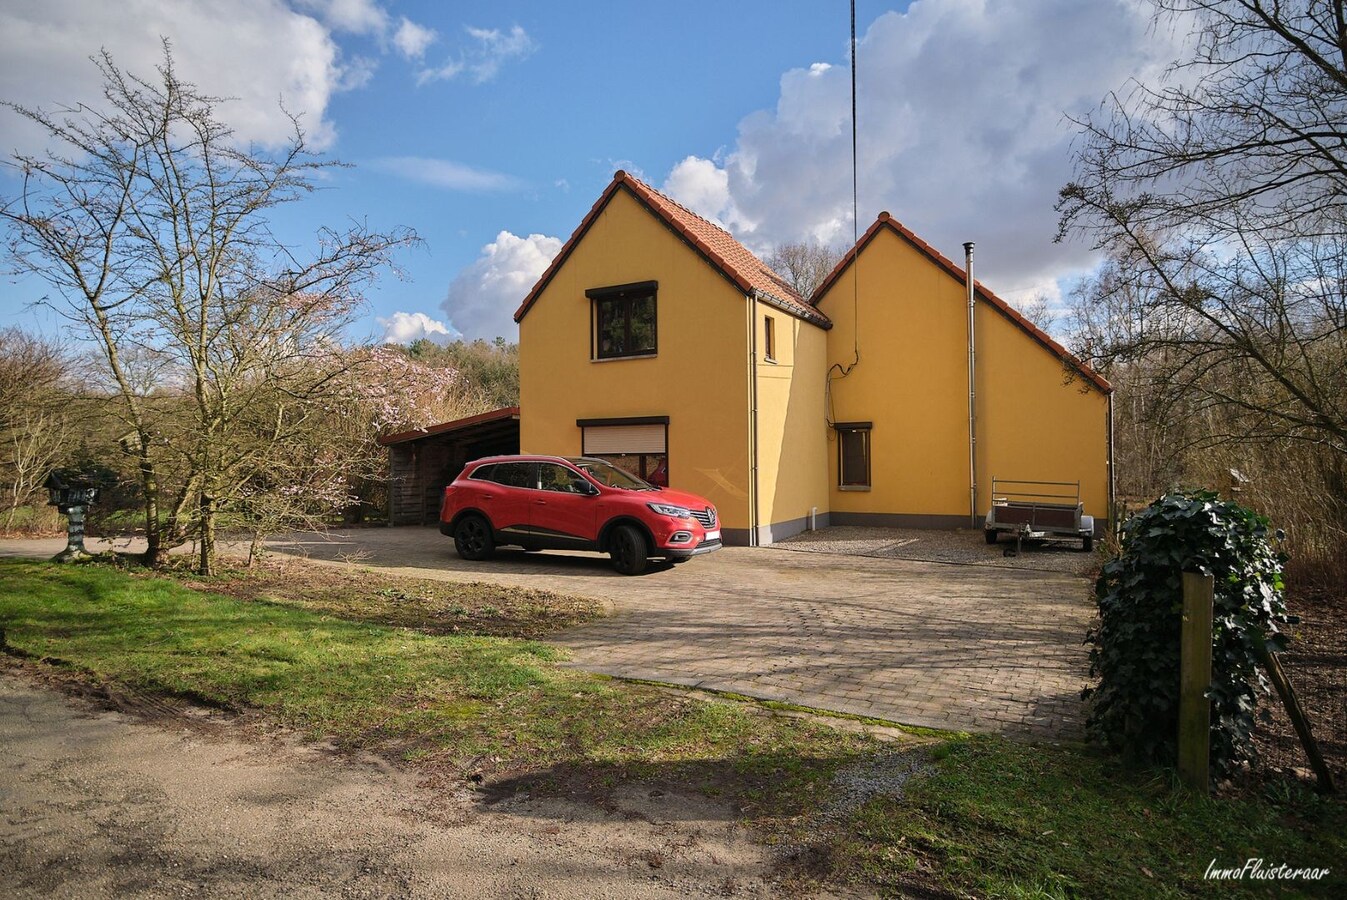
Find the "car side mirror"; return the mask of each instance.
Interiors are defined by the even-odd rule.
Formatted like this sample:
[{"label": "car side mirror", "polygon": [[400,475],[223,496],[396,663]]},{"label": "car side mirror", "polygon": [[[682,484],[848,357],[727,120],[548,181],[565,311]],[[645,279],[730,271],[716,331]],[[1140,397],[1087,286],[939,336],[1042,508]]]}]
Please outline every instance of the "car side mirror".
[{"label": "car side mirror", "polygon": [[575,485],[579,492],[588,496],[595,496],[600,493],[599,489],[591,483],[582,479],[576,479]]}]

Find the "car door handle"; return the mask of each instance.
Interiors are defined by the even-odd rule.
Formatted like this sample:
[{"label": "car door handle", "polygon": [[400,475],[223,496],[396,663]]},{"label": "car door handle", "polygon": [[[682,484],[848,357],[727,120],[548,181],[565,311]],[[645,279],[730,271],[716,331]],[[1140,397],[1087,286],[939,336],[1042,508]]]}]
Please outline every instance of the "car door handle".
[{"label": "car door handle", "polygon": [[537,505],[546,505],[547,501],[544,499],[535,499],[533,502]]}]

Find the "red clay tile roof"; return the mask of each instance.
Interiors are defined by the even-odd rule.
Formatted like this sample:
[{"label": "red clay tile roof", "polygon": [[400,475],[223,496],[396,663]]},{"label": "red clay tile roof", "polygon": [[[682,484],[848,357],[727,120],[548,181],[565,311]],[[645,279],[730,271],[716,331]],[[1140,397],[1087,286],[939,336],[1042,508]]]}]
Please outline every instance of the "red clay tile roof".
[{"label": "red clay tile roof", "polygon": [[[814,292],[809,301],[813,306],[818,304],[845,270],[881,229],[888,228],[945,270],[961,284],[966,284],[965,271],[940,253],[895,219],[887,212],[881,212],[876,220],[859,240],[853,249],[846,254]],[[1055,356],[1105,393],[1110,393],[1114,390],[1109,382],[1016,310],[1013,306],[990,291],[974,279],[975,294],[1019,327]]]},{"label": "red clay tile roof", "polygon": [[620,169],[610,184],[530,292],[514,315],[515,322],[520,321],[618,190],[626,190],[745,294],[757,294],[759,299],[786,312],[824,328],[832,327],[828,318],[806,300],[726,231],[701,217]]}]

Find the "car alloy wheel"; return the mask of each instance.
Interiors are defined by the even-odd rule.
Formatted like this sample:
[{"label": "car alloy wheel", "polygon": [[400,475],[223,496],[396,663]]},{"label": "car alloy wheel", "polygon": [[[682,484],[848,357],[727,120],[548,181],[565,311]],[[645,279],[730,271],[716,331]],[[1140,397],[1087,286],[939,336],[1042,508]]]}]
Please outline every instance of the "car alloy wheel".
[{"label": "car alloy wheel", "polygon": [[494,551],[494,543],[488,523],[479,516],[469,516],[461,520],[455,530],[455,546],[459,556],[464,559],[474,561],[486,559]]},{"label": "car alloy wheel", "polygon": [[630,525],[620,525],[615,531],[611,540],[610,553],[614,567],[619,573],[627,575],[638,575],[646,570],[648,563],[648,549],[645,538],[636,528]]}]

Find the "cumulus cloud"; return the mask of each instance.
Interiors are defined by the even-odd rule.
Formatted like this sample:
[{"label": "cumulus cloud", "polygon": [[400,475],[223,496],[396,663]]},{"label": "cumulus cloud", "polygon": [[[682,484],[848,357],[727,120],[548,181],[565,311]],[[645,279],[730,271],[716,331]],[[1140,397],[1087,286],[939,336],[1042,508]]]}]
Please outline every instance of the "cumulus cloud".
[{"label": "cumulus cloud", "polygon": [[539,47],[521,26],[516,25],[507,31],[466,26],[464,30],[471,40],[456,57],[451,57],[439,66],[425,68],[419,73],[418,81],[423,84],[439,80],[451,80],[463,75],[475,83],[480,84],[490,81],[496,77],[503,65],[510,61],[521,60],[533,54]]},{"label": "cumulus cloud", "polygon": [[375,319],[379,326],[384,329],[383,343],[408,344],[421,339],[426,339],[442,345],[450,342],[458,336],[458,332],[451,332],[446,324],[421,312],[410,312],[396,311],[391,317]]},{"label": "cumulus cloud", "polygon": [[[336,132],[326,116],[329,101],[347,75],[347,66],[328,30],[313,18],[296,12],[278,0],[236,0],[230,3],[158,3],[151,0],[127,0],[117,3],[88,3],[77,0],[20,0],[0,5],[0,97],[22,105],[49,108],[99,100],[102,79],[88,57],[105,47],[122,69],[151,79],[162,58],[161,36],[171,39],[179,75],[213,95],[236,98],[219,109],[240,141],[274,145],[289,138],[292,126],[279,102],[302,117],[311,142],[320,148],[330,143]],[[46,144],[45,132],[7,110],[0,110],[1,151],[39,152]]]},{"label": "cumulus cloud", "polygon": [[331,28],[356,34],[382,35],[389,28],[389,16],[376,0],[298,0],[299,7],[313,12],[326,24]]},{"label": "cumulus cloud", "polygon": [[[88,57],[106,48],[121,69],[153,80],[155,66],[162,62],[161,37],[170,39],[179,75],[209,94],[231,99],[217,110],[241,142],[277,146],[293,135],[288,112],[300,115],[311,145],[317,150],[330,146],[337,133],[327,114],[333,95],[368,85],[378,66],[378,56],[392,46],[409,58],[419,58],[435,33],[402,17],[396,26],[377,0],[295,0],[293,7],[282,0],[231,0],[227,3],[126,0],[90,3],[85,0],[11,0],[0,5],[0,97],[22,106],[51,108],[99,101],[102,79]],[[5,109],[0,110],[0,152],[40,153],[48,138],[40,128]],[[375,55],[345,54],[337,42],[335,34],[373,37]]]},{"label": "cumulus cloud", "polygon": [[459,332],[467,339],[505,337],[513,339],[517,332],[512,314],[562,247],[562,239],[535,233],[524,238],[502,230],[494,241],[484,246],[478,259],[455,277],[441,306],[449,321],[450,328]]},{"label": "cumulus cloud", "polygon": [[727,223],[718,218],[726,213],[730,219],[736,218],[728,184],[728,173],[711,160],[689,156],[674,166],[662,187],[662,191],[700,215],[726,228]]},{"label": "cumulus cloud", "polygon": [[[1066,116],[1084,114],[1131,77],[1155,77],[1177,53],[1174,36],[1150,30],[1149,8],[1132,0],[1023,0],[1012,4],[979,0],[917,0],[906,13],[888,12],[870,24],[858,47],[859,201],[860,231],[884,208],[948,255],[957,255],[963,240],[978,242],[979,277],[1007,292],[1031,289],[1092,263],[1085,247],[1054,244],[1056,191],[1070,178],[1070,144],[1075,131]],[[724,224],[756,251],[790,239],[849,245],[852,238],[851,191],[850,72],[846,59],[788,71],[781,78],[777,105],[742,119],[735,144],[721,161],[690,157],[675,165],[664,186],[677,200]]]},{"label": "cumulus cloud", "polygon": [[387,157],[374,160],[371,167],[411,180],[441,188],[460,191],[483,192],[515,190],[522,186],[522,182],[512,176],[493,171],[475,168],[448,160],[418,157]]}]

